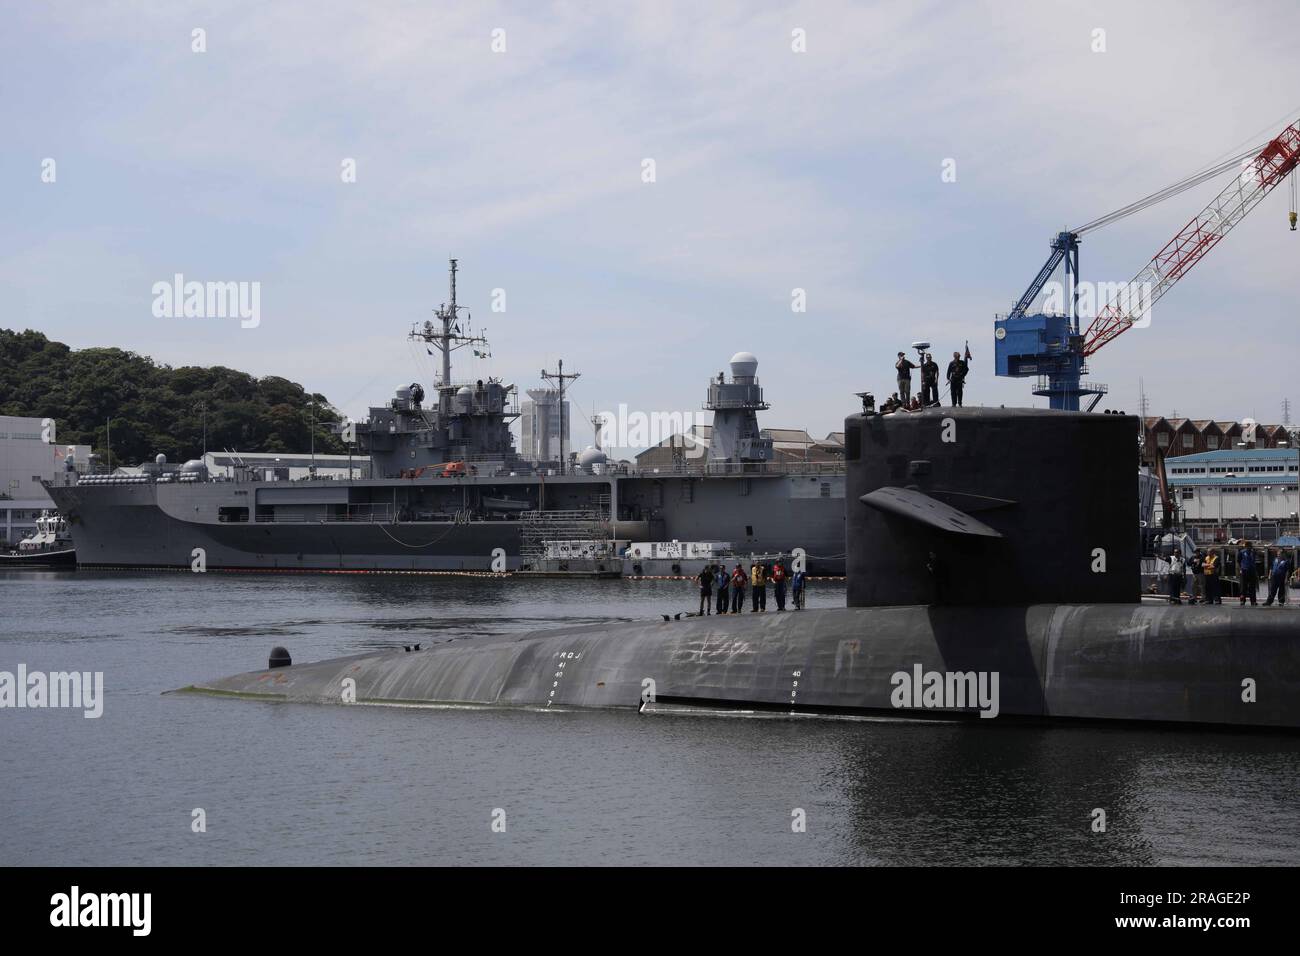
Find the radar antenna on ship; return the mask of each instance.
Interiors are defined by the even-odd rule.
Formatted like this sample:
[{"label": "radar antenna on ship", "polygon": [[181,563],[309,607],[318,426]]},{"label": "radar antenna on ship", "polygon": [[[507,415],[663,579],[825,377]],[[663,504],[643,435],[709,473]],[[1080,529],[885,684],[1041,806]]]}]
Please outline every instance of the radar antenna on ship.
[{"label": "radar antenna on ship", "polygon": [[421,327],[418,323],[407,338],[420,341],[439,349],[442,363],[440,388],[451,387],[451,352],[466,346],[482,346],[482,351],[475,347],[475,354],[481,357],[490,357],[488,340],[483,336],[462,333],[458,321],[458,311],[468,308],[457,305],[456,290],[457,259],[450,260],[450,303],[444,303],[434,311],[440,325],[426,320]]}]

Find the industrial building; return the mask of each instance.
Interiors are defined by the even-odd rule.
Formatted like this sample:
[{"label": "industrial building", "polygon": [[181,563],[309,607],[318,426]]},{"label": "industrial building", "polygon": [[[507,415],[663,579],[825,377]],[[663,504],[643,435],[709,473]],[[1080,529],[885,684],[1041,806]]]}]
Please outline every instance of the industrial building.
[{"label": "industrial building", "polygon": [[1223,542],[1235,537],[1270,543],[1285,534],[1300,533],[1297,519],[1300,509],[1300,449],[1288,446],[1279,448],[1218,450],[1183,455],[1166,462],[1166,474],[1171,498],[1178,509],[1184,527],[1202,543]]},{"label": "industrial building", "polygon": [[42,510],[53,509],[54,505],[40,484],[41,480],[50,480],[63,471],[70,452],[76,469],[84,474],[89,466],[91,450],[89,446],[57,444],[57,432],[48,431],[41,418],[9,416],[0,416],[0,545],[13,545],[36,531],[36,520]]}]

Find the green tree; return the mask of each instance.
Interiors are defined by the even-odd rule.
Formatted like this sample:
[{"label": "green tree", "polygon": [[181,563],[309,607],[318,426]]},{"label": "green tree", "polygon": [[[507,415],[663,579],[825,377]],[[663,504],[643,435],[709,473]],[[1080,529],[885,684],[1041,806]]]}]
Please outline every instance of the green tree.
[{"label": "green tree", "polygon": [[15,331],[0,328],[0,414],[55,419],[60,443],[91,445],[104,461],[108,422],[111,418],[113,464],[135,464],[161,453],[178,463],[202,454],[205,414],[208,450],[230,449],[252,452],[304,452],[311,446],[313,415],[316,452],[324,454],[346,454],[346,448],[329,427],[343,418],[322,395],[306,392],[301,385],[278,376],[259,378],[222,366],[173,368],[116,347],[74,350],[33,330]]}]

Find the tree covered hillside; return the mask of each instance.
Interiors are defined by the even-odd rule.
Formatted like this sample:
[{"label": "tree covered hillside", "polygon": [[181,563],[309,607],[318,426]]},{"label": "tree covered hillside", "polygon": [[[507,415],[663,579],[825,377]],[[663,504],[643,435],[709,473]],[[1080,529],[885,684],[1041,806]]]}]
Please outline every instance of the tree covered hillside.
[{"label": "tree covered hillside", "polygon": [[234,449],[250,452],[306,452],[311,444],[312,402],[316,403],[315,449],[319,453],[346,453],[346,448],[327,426],[341,418],[322,395],[308,393],[299,385],[277,376],[257,377],[224,367],[169,367],[144,356],[114,348],[72,349],[37,332],[0,329],[0,414],[55,419],[58,444],[90,444],[104,460],[107,419],[111,419],[113,465],[136,464],[162,452],[175,463],[201,455],[205,406],[208,450]]}]

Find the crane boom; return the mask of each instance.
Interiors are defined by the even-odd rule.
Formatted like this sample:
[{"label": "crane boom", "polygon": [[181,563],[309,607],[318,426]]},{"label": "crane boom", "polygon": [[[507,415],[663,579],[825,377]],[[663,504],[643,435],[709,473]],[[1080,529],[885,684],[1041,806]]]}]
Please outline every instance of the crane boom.
[{"label": "crane boom", "polygon": [[1062,261],[1066,260],[1067,271],[1073,270],[1077,272],[1078,249],[1077,242],[1077,234],[1063,231],[1052,243],[1052,253],[1026,291],[1016,303],[1009,314],[1013,316],[1023,316],[1042,290],[1048,280]]},{"label": "crane boom", "polygon": [[1082,348],[1083,357],[1090,356],[1108,342],[1147,317],[1151,307],[1300,163],[1300,121],[1288,127],[1245,164],[1241,173],[1172,239],[1120,293],[1097,314],[1085,333]]}]

